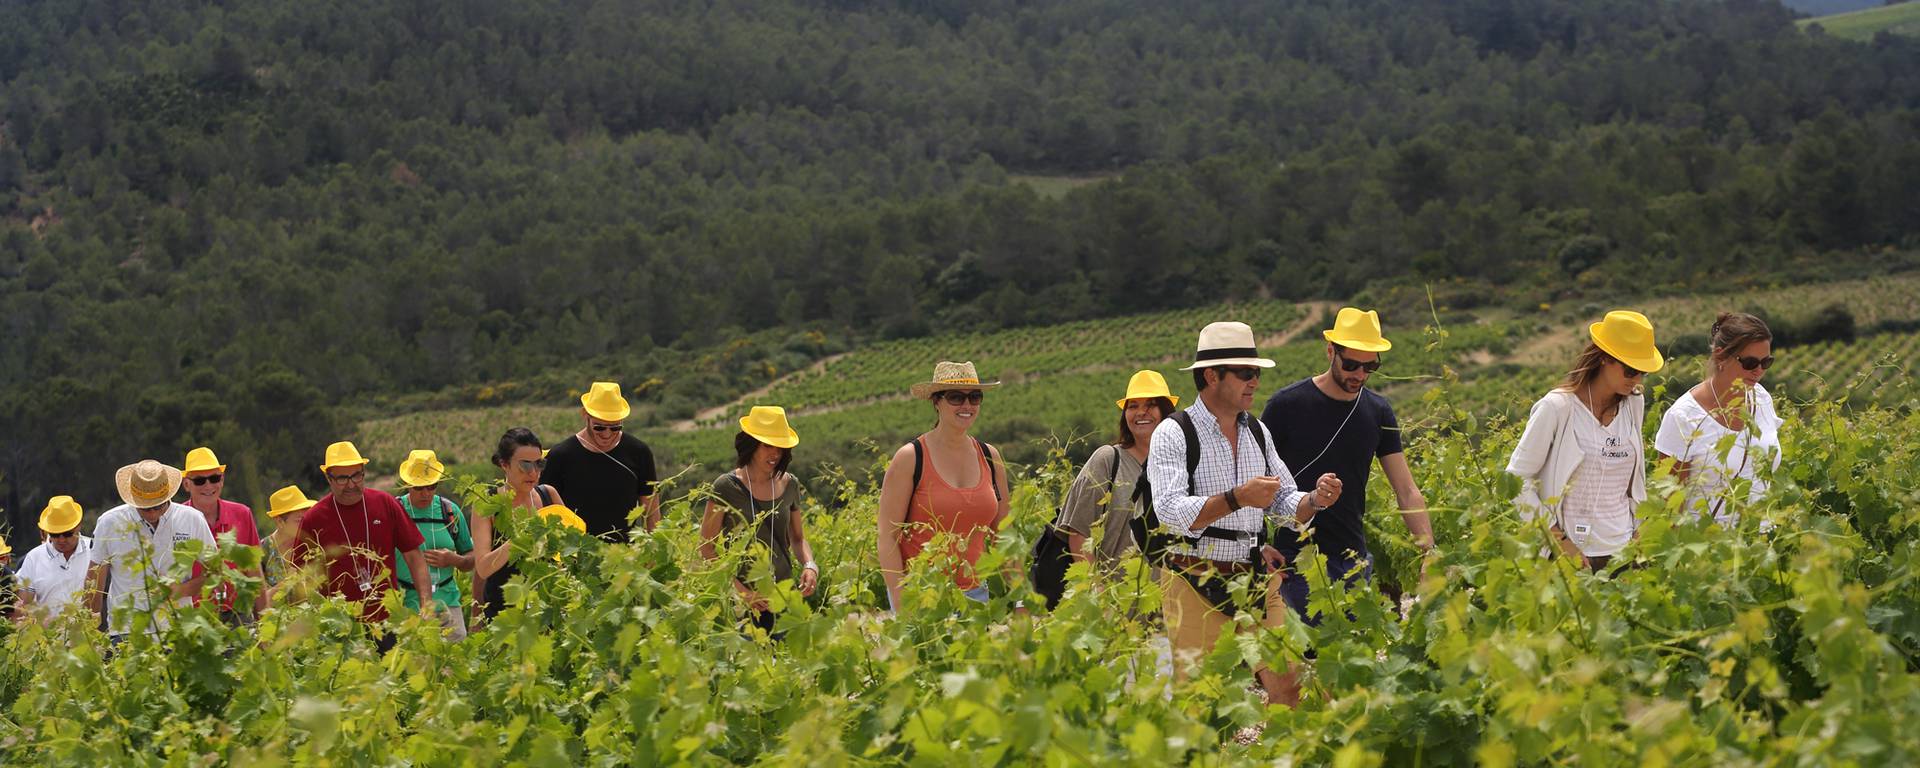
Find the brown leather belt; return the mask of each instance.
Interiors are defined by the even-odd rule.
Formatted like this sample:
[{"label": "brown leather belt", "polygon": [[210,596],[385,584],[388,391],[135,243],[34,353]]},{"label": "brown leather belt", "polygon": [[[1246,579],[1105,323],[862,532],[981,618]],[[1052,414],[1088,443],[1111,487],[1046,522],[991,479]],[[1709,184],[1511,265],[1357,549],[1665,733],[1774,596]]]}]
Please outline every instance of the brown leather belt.
[{"label": "brown leather belt", "polygon": [[1190,573],[1202,572],[1210,570],[1226,574],[1235,575],[1247,572],[1253,569],[1253,564],[1248,562],[1221,561],[1207,558],[1173,554],[1166,554],[1165,561],[1168,565]]}]

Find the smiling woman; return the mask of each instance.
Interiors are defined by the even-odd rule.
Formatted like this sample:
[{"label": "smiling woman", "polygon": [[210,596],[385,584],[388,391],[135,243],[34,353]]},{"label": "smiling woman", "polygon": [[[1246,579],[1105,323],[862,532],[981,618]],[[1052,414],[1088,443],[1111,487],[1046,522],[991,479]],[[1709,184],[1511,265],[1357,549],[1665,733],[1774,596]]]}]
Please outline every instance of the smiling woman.
[{"label": "smiling woman", "polygon": [[896,451],[884,474],[878,516],[878,553],[890,603],[897,610],[905,564],[923,551],[937,534],[953,535],[956,543],[950,553],[963,561],[952,573],[954,584],[973,600],[986,602],[990,594],[972,569],[1008,512],[1006,470],[997,449],[970,436],[985,399],[985,391],[999,386],[999,382],[981,382],[972,362],[941,362],[936,365],[931,380],[912,385],[912,396],[929,400],[937,416],[935,427]]}]

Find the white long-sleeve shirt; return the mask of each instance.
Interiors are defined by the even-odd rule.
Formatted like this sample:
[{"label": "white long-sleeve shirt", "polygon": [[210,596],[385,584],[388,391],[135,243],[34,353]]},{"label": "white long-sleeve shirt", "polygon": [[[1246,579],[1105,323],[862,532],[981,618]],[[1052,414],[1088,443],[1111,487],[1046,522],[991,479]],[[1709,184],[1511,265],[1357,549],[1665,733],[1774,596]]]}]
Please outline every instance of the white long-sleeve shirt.
[{"label": "white long-sleeve shirt", "polygon": [[1237,455],[1221,431],[1217,418],[1199,401],[1186,409],[1196,430],[1200,453],[1193,484],[1193,495],[1189,495],[1186,440],[1179,424],[1172,419],[1163,420],[1156,428],[1149,451],[1147,471],[1153,494],[1154,508],[1162,526],[1185,535],[1191,542],[1170,545],[1169,553],[1223,561],[1246,562],[1255,540],[1230,541],[1203,536],[1191,527],[1209,498],[1233,489],[1250,478],[1269,474],[1280,478],[1280,488],[1269,508],[1242,507],[1212,522],[1209,526],[1256,534],[1262,530],[1263,515],[1289,522],[1305,494],[1296,487],[1292,474],[1274,450],[1269,435],[1264,453],[1252,430],[1267,428],[1244,411],[1236,415]]}]

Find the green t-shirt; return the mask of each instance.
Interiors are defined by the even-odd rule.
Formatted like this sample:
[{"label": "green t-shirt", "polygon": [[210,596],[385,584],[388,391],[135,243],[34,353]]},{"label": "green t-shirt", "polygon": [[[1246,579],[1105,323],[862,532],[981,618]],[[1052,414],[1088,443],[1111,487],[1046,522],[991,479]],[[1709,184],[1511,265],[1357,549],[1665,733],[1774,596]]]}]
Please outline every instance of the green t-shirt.
[{"label": "green t-shirt", "polygon": [[[416,509],[404,493],[399,499],[406,513],[417,527],[424,540],[420,550],[446,549],[465,555],[474,549],[465,514],[454,501],[435,495],[433,502],[424,509]],[[429,566],[429,575],[433,580],[433,599],[443,607],[458,608],[462,606],[462,594],[454,568]],[[419,601],[407,563],[401,553],[396,552],[397,573],[407,608],[419,610]]]}]

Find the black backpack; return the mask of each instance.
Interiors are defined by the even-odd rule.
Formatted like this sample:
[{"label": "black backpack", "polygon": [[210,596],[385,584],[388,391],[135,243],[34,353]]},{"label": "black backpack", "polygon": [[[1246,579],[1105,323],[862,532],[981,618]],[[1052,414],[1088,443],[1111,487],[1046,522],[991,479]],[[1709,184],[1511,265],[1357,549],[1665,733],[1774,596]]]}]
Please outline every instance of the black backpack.
[{"label": "black backpack", "polygon": [[[1073,560],[1067,544],[1067,533],[1061,526],[1065,510],[1064,503],[1056,509],[1056,515],[1036,539],[1029,565],[1029,577],[1032,588],[1046,599],[1046,607],[1050,610],[1056,607],[1062,598],[1065,587],[1065,574]],[[1103,517],[1106,506],[1110,506],[1119,463],[1117,446],[1109,446],[1114,452],[1108,484],[1107,505],[1103,505]]]},{"label": "black backpack", "polygon": [[[1143,472],[1132,496],[1136,512],[1129,525],[1136,542],[1149,563],[1161,566],[1171,544],[1189,542],[1188,537],[1167,531],[1161,523],[1153,507],[1153,496],[1147,472]],[[1179,425],[1185,439],[1188,494],[1195,495],[1195,477],[1199,463],[1199,438],[1190,414],[1182,409],[1169,417]],[[1201,537],[1249,543],[1249,562],[1260,562],[1255,552],[1258,542],[1266,539],[1264,532],[1245,532],[1208,525],[1201,533]],[[1250,426],[1268,472],[1272,472],[1272,466],[1267,457],[1268,443],[1264,427],[1256,420]]]}]

